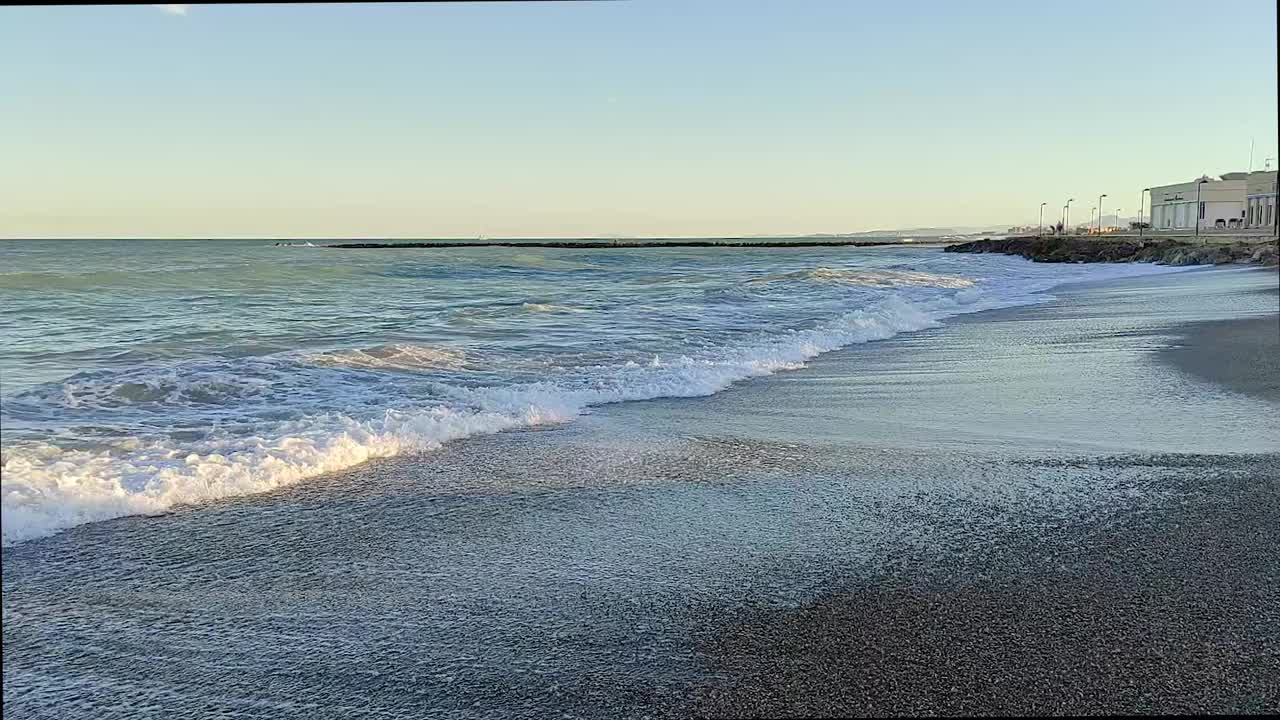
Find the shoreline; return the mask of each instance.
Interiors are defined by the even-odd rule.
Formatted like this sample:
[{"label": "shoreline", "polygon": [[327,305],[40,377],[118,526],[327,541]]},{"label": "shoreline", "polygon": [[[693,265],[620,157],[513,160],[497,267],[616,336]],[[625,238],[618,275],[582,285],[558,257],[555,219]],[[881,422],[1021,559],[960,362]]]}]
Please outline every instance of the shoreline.
[{"label": "shoreline", "polygon": [[[827,592],[799,608],[756,608],[735,615],[720,608],[702,609],[704,616],[729,618],[698,634],[699,652],[725,681],[692,689],[688,705],[671,712],[677,717],[770,717],[1265,713],[1280,711],[1280,694],[1273,682],[1280,672],[1280,601],[1268,590],[1280,582],[1280,550],[1269,539],[1280,519],[1280,453],[1215,454],[1194,451],[1153,455],[1097,452],[1026,461],[1051,476],[1061,466],[1094,466],[1099,473],[1129,474],[1128,490],[1110,493],[1088,513],[1065,517],[1026,504],[1001,525],[976,526],[971,507],[936,501],[919,511],[927,525],[954,535],[965,552],[940,555],[927,548],[904,546],[879,573]],[[1156,361],[1218,387],[1271,403],[1280,401],[1277,378],[1280,313],[1252,317],[1182,322],[1171,327],[1175,342],[1155,351]],[[1047,308],[1000,310],[1012,317]],[[1064,296],[1098,289],[1076,286]],[[1277,297],[1275,289],[1244,293]]]},{"label": "shoreline", "polygon": [[[1267,684],[1276,672],[1275,600],[1265,592],[1280,581],[1269,529],[1278,524],[1275,444],[1238,436],[1245,420],[1267,438],[1276,426],[1252,399],[1214,392],[1167,369],[1154,349],[1188,318],[1231,317],[1266,278],[1261,272],[1207,270],[1142,277],[1055,292],[1055,301],[964,316],[953,324],[828,353],[801,370],[753,379],[716,395],[602,405],[574,423],[461,439],[422,455],[387,458],[263,494],[83,526],[5,551],[5,679],[14,713],[149,705],[172,714],[233,714],[269,704],[296,718],[358,694],[362,713],[398,716],[495,712],[514,717],[650,717],[1124,711],[1263,711],[1276,707]],[[93,668],[65,662],[79,648],[91,648]],[[1146,415],[1160,437],[1131,430]],[[93,615],[69,615],[64,608],[92,606]],[[991,383],[1001,383],[1001,401],[989,403]],[[1184,407],[1199,392],[1205,407]]]},{"label": "shoreline", "polygon": [[1280,313],[1260,317],[1209,321],[1182,326],[1179,342],[1160,351],[1161,358],[1186,373],[1228,389],[1280,404]]}]

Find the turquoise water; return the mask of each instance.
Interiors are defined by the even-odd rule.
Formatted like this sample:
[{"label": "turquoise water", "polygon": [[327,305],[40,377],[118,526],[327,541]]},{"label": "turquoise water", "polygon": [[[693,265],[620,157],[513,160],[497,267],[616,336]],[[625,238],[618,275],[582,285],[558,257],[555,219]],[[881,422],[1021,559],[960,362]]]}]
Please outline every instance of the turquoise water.
[{"label": "turquoise water", "polygon": [[162,512],[177,504],[260,492],[380,457],[431,450],[452,439],[531,425],[566,422],[600,403],[712,395],[738,380],[797,368],[822,352],[935,326],[953,315],[1044,301],[1045,291],[1066,282],[1173,271],[1148,265],[1038,265],[1016,258],[946,254],[935,248],[653,248],[614,250],[480,248],[366,251],[274,246],[270,241],[17,241],[0,243],[0,377],[3,383],[3,531],[6,544],[121,515]]}]

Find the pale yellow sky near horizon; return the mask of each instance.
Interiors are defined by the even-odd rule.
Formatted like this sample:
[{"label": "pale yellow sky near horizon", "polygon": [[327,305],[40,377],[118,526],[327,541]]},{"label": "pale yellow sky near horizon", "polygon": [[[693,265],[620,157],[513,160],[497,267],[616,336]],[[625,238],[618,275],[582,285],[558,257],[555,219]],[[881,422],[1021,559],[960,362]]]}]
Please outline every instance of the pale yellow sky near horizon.
[{"label": "pale yellow sky near horizon", "polygon": [[1275,5],[1244,0],[1251,22],[1241,25],[1238,13],[1194,13],[1202,4],[1179,0],[1119,7],[1091,0],[1066,19],[1056,9],[1002,0],[914,9],[821,0],[761,5],[656,0],[630,3],[461,3],[457,4],[193,5],[182,14],[143,6],[0,9],[0,237],[550,237],[795,235],[914,228],[1035,224],[1041,201],[1049,224],[1073,196],[1072,221],[1086,221],[1099,194],[1108,193],[1102,212],[1136,217],[1142,187],[1247,169],[1251,139],[1255,170],[1277,154]]}]

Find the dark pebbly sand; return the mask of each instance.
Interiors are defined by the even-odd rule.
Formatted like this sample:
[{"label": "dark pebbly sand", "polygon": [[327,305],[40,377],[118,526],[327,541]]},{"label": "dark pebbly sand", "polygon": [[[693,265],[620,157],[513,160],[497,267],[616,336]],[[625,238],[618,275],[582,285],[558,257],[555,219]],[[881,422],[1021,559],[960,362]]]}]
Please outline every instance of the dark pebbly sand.
[{"label": "dark pebbly sand", "polygon": [[[1075,522],[1023,537],[1014,532],[993,542],[983,558],[943,563],[912,555],[902,557],[897,568],[854,591],[830,595],[800,610],[756,613],[734,622],[721,634],[705,638],[704,649],[732,679],[730,685],[698,691],[692,714],[708,717],[943,715],[1027,715],[1121,713],[1274,713],[1280,706],[1280,557],[1274,534],[1280,523],[1280,456],[1245,458],[1223,456],[1169,461],[1200,464],[1203,480],[1182,483],[1156,473],[1151,478],[1179,496],[1179,503],[1158,512],[1118,512],[1098,522]],[[948,521],[943,508],[936,522]]]},{"label": "dark pebbly sand", "polygon": [[[1280,314],[1254,318],[1213,321],[1189,325],[1182,341],[1164,351],[1165,358],[1181,370],[1201,377],[1239,392],[1255,395],[1273,401],[1280,401]],[[1270,297],[1276,297],[1278,293],[1270,292]]]},{"label": "dark pebbly sand", "polygon": [[[691,714],[703,717],[790,717],[920,715],[1007,715],[1211,713],[1277,713],[1280,703],[1280,454],[1187,455],[1099,458],[1099,465],[1137,471],[1138,494],[1161,493],[1163,504],[1112,501],[1110,511],[1083,518],[1031,523],[1031,513],[999,530],[973,534],[967,540],[984,545],[980,553],[942,558],[907,548],[879,576],[795,610],[754,611],[703,637],[701,649],[730,681],[695,691]],[[1280,315],[1188,323],[1177,328],[1177,341],[1157,355],[1185,373],[1270,402],[1280,401]],[[973,513],[939,503],[925,520],[936,527],[963,526]]]},{"label": "dark pebbly sand", "polygon": [[[1265,320],[1274,318],[1273,271],[1200,270],[1061,290],[1049,304],[987,313],[823,356],[801,370],[745,382],[715,395],[603,406],[570,424],[461,440],[426,455],[389,458],[261,495],[83,526],[4,550],[4,718],[71,718],[573,718],[1265,712],[1280,708],[1280,404],[1261,391],[1271,374],[1265,361]],[[1185,357],[1237,359],[1192,366]]]}]

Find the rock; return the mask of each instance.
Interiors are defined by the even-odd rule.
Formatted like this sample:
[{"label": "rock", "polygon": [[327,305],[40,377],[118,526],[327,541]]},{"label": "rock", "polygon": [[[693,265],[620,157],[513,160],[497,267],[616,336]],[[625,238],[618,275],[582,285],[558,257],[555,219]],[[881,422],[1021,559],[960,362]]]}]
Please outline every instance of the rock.
[{"label": "rock", "polygon": [[1177,266],[1207,264],[1252,263],[1270,266],[1280,265],[1280,257],[1275,240],[1214,245],[1198,245],[1172,239],[1114,239],[1079,237],[1009,237],[984,239],[946,247],[945,252],[980,253],[995,253],[1020,256],[1036,262],[1150,262]]},{"label": "rock", "polygon": [[1276,266],[1280,261],[1280,253],[1278,253],[1276,244],[1272,243],[1260,246],[1253,251],[1248,260],[1249,262],[1261,264],[1267,266]]}]

